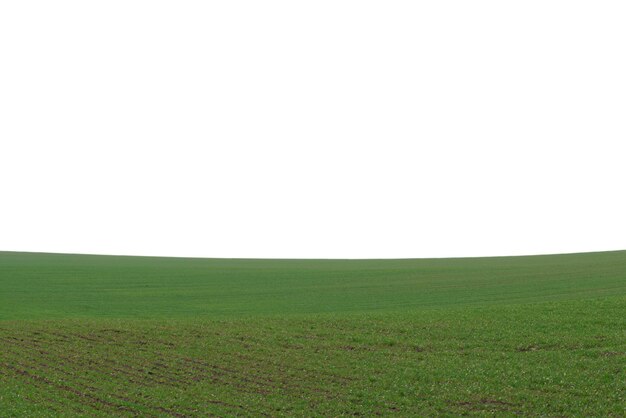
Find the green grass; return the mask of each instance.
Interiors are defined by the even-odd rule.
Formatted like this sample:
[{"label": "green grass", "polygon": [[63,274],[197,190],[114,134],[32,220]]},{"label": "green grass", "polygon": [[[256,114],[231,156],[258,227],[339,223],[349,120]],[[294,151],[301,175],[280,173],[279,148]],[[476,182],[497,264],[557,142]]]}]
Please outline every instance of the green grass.
[{"label": "green grass", "polygon": [[512,415],[545,416],[626,416],[626,251],[548,256],[459,259],[390,260],[232,260],[0,253],[0,416],[279,416],[398,415],[405,416]]},{"label": "green grass", "polygon": [[127,257],[13,253],[0,253],[0,275],[3,291],[0,297],[0,319],[101,318],[196,318],[353,312],[396,312],[416,309],[534,302],[595,297],[626,293],[626,251],[569,255],[460,259],[374,260],[244,260]]}]

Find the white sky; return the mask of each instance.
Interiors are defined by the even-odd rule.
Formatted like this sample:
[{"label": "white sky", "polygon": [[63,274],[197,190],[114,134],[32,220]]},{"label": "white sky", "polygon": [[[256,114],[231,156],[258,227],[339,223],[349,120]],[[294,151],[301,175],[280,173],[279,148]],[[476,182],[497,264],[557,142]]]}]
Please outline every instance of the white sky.
[{"label": "white sky", "polygon": [[626,4],[622,1],[398,1],[380,0],[250,1],[23,0],[0,2],[0,250],[222,257],[295,257],[364,258],[501,255],[626,249]]}]

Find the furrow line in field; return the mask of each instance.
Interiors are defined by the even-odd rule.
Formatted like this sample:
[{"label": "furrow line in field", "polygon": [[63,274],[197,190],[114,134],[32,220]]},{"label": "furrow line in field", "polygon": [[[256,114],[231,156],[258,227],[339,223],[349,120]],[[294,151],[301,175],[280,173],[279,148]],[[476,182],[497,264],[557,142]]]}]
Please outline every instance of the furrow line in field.
[{"label": "furrow line in field", "polygon": [[[79,390],[64,383],[58,383],[39,375],[33,373],[28,370],[9,364],[3,365],[17,374],[26,378],[33,382],[39,383],[49,387],[58,389],[59,392],[67,395],[71,394],[80,402],[97,409],[93,404],[97,404],[117,411],[133,412],[133,409],[98,397],[91,394],[82,392]],[[25,366],[20,364],[23,368]]]},{"label": "furrow line in field", "polygon": [[[78,367],[85,366],[91,371],[105,375],[110,375],[123,376],[127,378],[131,378],[129,381],[146,386],[147,381],[156,384],[175,386],[174,383],[181,385],[190,383],[189,382],[167,376],[161,376],[153,375],[146,373],[134,366],[130,366],[125,369],[118,367],[120,364],[104,357],[100,357],[96,360],[92,358],[85,358],[81,356],[68,356],[67,353],[72,354],[71,348],[67,347],[63,347],[58,349],[67,354],[62,354],[58,351],[47,352],[42,350],[35,350],[43,355],[53,355],[57,358]],[[16,345],[22,349],[33,348],[29,346],[27,341],[17,341],[5,340],[5,342]],[[74,350],[73,354],[82,354]],[[138,378],[142,380],[132,380],[132,378]],[[114,374],[110,371],[117,372]],[[95,365],[99,367],[92,367]],[[161,380],[157,379],[161,377]]]},{"label": "furrow line in field", "polygon": [[[37,371],[48,374],[52,371],[62,375],[64,377],[71,376],[77,389],[87,390],[91,392],[96,392],[99,390],[92,386],[93,381],[86,377],[87,374],[74,372],[74,370],[81,370],[87,365],[88,369],[96,374],[93,379],[99,380],[104,377],[110,380],[112,374],[107,370],[113,370],[120,373],[113,376],[116,377],[123,375],[125,383],[129,382],[136,385],[146,387],[148,386],[144,380],[147,379],[158,384],[163,384],[163,382],[159,382],[145,374],[139,374],[115,367],[108,366],[102,363],[97,363],[91,359],[76,364],[76,357],[70,357],[55,352],[56,357],[44,359],[31,352],[23,350],[24,346],[20,345],[16,345],[17,351],[12,353],[17,357],[23,360],[28,360],[32,363],[26,364],[20,364],[26,371],[30,370]],[[165,408],[142,403],[142,401],[118,394],[111,394],[119,400],[136,404],[140,406],[158,411],[164,412]],[[259,393],[258,389],[250,388],[225,380],[219,379],[215,380],[214,375],[212,380],[226,386],[233,386],[240,390],[251,393]],[[212,400],[207,402],[212,403],[233,409],[244,409],[241,405],[230,404],[226,402]],[[70,369],[65,369],[52,365],[59,363],[59,360],[64,360],[64,364],[67,364]],[[186,386],[192,382],[179,380],[182,386]],[[97,364],[102,368],[94,369],[92,364]],[[177,414],[174,411],[170,411],[172,416]],[[27,352],[31,356],[26,356]]]},{"label": "furrow line in field", "polygon": [[[204,367],[213,369],[235,377],[240,380],[263,387],[268,386],[275,390],[287,390],[291,392],[295,390],[300,393],[317,393],[325,396],[327,399],[336,398],[336,393],[319,387],[313,387],[304,385],[286,377],[283,372],[280,380],[267,376],[262,378],[260,374],[255,377],[247,376],[249,377],[241,376],[242,372],[220,366],[212,365],[206,363],[200,360],[187,358],[187,360],[195,364],[201,365]],[[258,367],[266,366],[266,362],[258,361],[248,363],[246,368],[250,370],[251,363]],[[285,372],[282,369],[277,371]]]},{"label": "furrow line in field", "polygon": [[[24,376],[33,377],[38,380],[42,380],[33,372],[38,372],[44,374],[48,374],[52,371],[60,374],[65,378],[68,376],[72,377],[72,387],[69,382],[57,383],[53,386],[75,394],[81,394],[91,399],[103,399],[95,395],[100,390],[93,386],[94,381],[87,379],[85,384],[84,374],[77,374],[61,368],[50,365],[49,361],[44,362],[39,358],[27,357],[21,356],[22,362],[18,361],[14,362],[15,365],[21,367],[19,375]],[[141,407],[167,413],[173,416],[185,416],[187,415],[162,407],[144,403],[136,399],[108,390],[107,395],[119,401],[135,404]],[[30,363],[23,363],[23,360],[30,360]],[[47,382],[53,381],[47,378],[43,378]],[[134,411],[131,407],[124,406],[124,407]],[[88,406],[93,407],[91,403]],[[13,369],[17,370],[14,365]]]}]

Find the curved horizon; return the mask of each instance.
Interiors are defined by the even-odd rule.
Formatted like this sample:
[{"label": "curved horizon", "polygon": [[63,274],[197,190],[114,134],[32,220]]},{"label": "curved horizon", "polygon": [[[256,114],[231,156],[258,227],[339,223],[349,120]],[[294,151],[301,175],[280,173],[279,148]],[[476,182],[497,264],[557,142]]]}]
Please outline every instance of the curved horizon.
[{"label": "curved horizon", "polygon": [[29,254],[74,255],[96,256],[125,257],[166,258],[195,259],[256,260],[418,260],[441,259],[466,259],[489,258],[528,257],[589,254],[625,252],[626,248],[620,249],[592,250],[561,252],[533,253],[493,255],[447,256],[411,257],[354,257],[350,258],[346,257],[243,257],[235,256],[231,257],[200,255],[202,256],[190,255],[166,255],[114,253],[76,252],[41,251],[19,250],[0,250],[0,253],[22,253]]}]

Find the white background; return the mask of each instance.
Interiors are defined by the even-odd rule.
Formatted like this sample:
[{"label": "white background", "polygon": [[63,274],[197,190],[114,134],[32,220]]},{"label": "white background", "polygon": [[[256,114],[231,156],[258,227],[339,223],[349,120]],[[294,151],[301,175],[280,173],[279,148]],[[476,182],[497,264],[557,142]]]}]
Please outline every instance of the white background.
[{"label": "white background", "polygon": [[379,0],[252,1],[22,0],[0,2],[0,250],[224,257],[428,257],[524,254],[626,249],[626,4],[622,1],[399,1]]}]

